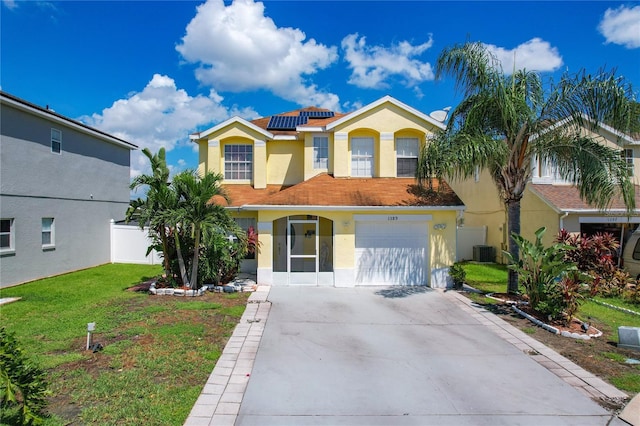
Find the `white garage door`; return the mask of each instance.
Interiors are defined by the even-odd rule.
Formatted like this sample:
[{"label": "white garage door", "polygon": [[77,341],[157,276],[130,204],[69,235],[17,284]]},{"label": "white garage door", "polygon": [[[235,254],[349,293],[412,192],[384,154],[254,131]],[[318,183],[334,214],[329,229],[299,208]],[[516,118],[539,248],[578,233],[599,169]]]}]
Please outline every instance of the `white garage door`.
[{"label": "white garage door", "polygon": [[428,251],[428,223],[424,221],[357,221],[355,243],[356,285],[428,285],[427,267]]}]

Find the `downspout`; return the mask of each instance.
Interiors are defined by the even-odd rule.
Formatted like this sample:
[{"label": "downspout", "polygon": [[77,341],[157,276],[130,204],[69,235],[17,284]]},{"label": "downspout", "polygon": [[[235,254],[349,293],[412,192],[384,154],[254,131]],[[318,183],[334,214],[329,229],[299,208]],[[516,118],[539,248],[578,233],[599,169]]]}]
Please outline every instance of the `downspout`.
[{"label": "downspout", "polygon": [[569,216],[569,212],[566,212],[560,217],[559,222],[560,230],[561,232],[564,228],[564,219]]}]

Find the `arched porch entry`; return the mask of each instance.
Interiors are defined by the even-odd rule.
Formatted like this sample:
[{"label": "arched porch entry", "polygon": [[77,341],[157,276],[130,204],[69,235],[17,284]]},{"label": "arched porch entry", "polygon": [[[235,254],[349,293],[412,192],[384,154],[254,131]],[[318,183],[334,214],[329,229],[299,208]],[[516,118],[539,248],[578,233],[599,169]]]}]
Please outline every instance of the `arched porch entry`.
[{"label": "arched porch entry", "polygon": [[334,270],[333,266],[334,250],[334,235],[333,222],[329,219],[313,215],[294,215],[274,220],[273,225],[273,284],[296,285],[327,286],[334,286]]}]

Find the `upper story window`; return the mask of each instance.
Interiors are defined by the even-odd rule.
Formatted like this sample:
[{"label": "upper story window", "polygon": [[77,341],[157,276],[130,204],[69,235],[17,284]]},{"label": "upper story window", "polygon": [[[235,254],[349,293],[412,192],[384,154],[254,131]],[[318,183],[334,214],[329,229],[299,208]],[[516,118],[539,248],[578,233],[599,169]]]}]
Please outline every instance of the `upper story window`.
[{"label": "upper story window", "polygon": [[373,177],[374,165],[374,139],[371,137],[354,137],[351,141],[351,175],[361,177]]},{"label": "upper story window", "polygon": [[419,148],[418,138],[399,138],[396,140],[397,162],[397,177],[415,177],[416,175],[418,160],[418,146]]},{"label": "upper story window", "polygon": [[60,154],[61,152],[62,138],[62,131],[54,128],[51,128],[51,152]]},{"label": "upper story window", "polygon": [[42,218],[42,247],[46,248],[55,247],[55,237],[54,218]]},{"label": "upper story window", "polygon": [[634,162],[633,149],[624,149],[621,151],[621,155],[625,160],[627,164],[628,170],[628,175],[633,177],[634,173]]},{"label": "upper story window", "polygon": [[0,221],[0,253],[5,252],[11,252],[15,250],[15,239],[14,218],[2,218]]},{"label": "upper story window", "polygon": [[328,169],[328,136],[313,136],[313,169]]},{"label": "upper story window", "polygon": [[244,145],[225,145],[224,150],[224,178],[230,180],[252,180],[253,160],[253,145]]}]

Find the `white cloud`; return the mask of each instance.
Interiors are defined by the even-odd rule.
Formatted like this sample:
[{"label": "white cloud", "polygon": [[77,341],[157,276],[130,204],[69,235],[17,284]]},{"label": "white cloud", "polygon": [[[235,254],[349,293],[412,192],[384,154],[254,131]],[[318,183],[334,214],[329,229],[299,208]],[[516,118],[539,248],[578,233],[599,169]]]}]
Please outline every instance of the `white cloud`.
[{"label": "white cloud", "polygon": [[612,43],[622,45],[629,49],[640,47],[640,6],[636,6],[631,8],[625,6],[621,6],[616,9],[607,9],[601,21],[598,26],[598,29],[605,38],[607,43]]},{"label": "white cloud", "polygon": [[[155,153],[163,146],[169,152],[179,144],[190,143],[188,138],[189,134],[210,123],[223,121],[232,116],[237,115],[247,119],[258,118],[258,114],[250,108],[239,110],[235,107],[229,108],[222,105],[223,98],[212,90],[208,96],[199,95],[191,97],[184,89],[178,89],[173,79],[167,76],[156,74],[141,92],[131,94],[126,98],[115,101],[112,106],[103,110],[101,114],[95,113],[91,116],[80,117],[82,121],[112,135],[138,145],[140,149],[148,148]],[[134,151],[131,158],[131,177],[148,171],[148,159],[139,151]]]},{"label": "white cloud", "polygon": [[306,35],[300,29],[277,27],[273,20],[266,16],[263,3],[250,0],[236,0],[227,7],[222,0],[210,0],[197,8],[197,14],[187,26],[185,36],[176,48],[187,62],[199,64],[195,77],[202,83],[223,91],[239,92],[266,89],[280,97],[304,105],[315,105],[335,109],[339,104],[338,96],[321,90],[315,85],[308,82],[305,78],[329,66],[337,60],[337,49],[320,44],[313,39],[306,40]]},{"label": "white cloud", "polygon": [[399,76],[407,87],[412,87],[424,81],[435,79],[431,65],[427,62],[422,62],[415,58],[423,53],[434,44],[431,36],[427,42],[417,45],[413,45],[407,41],[400,42],[389,47],[379,46],[367,46],[365,37],[357,34],[351,34],[342,39],[342,47],[345,51],[345,58],[353,71],[348,82],[362,88],[369,88],[380,89],[389,87],[389,79]]},{"label": "white cloud", "polygon": [[18,5],[15,0],[2,0],[3,5],[9,9],[12,10],[16,9],[18,6]]},{"label": "white cloud", "polygon": [[521,44],[514,49],[507,49],[493,45],[485,44],[487,50],[494,54],[501,64],[504,72],[510,75],[514,69],[514,58],[515,60],[515,69],[525,69],[529,71],[554,71],[558,69],[562,66],[563,62],[557,48],[553,47],[547,42],[539,38],[534,38]]}]

